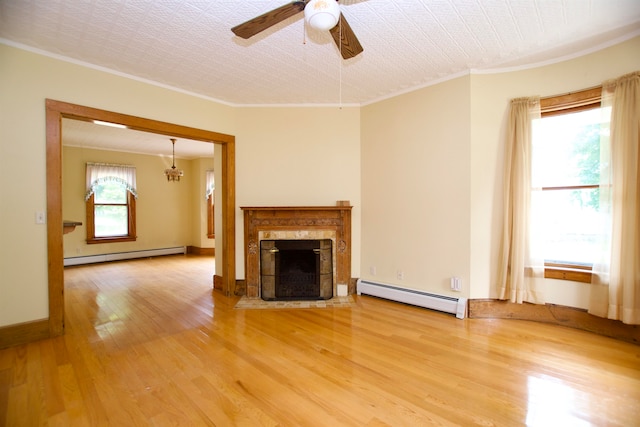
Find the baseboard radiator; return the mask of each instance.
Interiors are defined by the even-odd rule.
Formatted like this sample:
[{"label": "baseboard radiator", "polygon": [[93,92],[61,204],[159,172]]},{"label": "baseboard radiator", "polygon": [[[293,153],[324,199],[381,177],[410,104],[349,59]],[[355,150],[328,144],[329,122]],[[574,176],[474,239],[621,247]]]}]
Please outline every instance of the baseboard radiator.
[{"label": "baseboard radiator", "polygon": [[64,258],[64,266],[71,266],[105,262],[112,261],[133,259],[176,254],[186,254],[187,252],[185,245],[180,247],[176,247],[157,249],[135,251],[116,253],[98,255],[84,256]]},{"label": "baseboard radiator", "polygon": [[434,294],[421,291],[393,286],[359,279],[357,282],[357,294],[360,295],[364,294],[394,301],[448,313],[455,314],[457,318],[462,319],[466,317],[467,298],[463,297],[458,298]]}]

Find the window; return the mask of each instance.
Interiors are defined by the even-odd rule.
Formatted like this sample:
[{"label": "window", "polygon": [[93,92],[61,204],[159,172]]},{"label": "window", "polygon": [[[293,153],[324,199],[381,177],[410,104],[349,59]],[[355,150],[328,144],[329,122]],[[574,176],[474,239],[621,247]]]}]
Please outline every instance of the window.
[{"label": "window", "polygon": [[135,168],[128,166],[96,164],[87,164],[87,180],[88,188],[86,197],[87,237],[87,243],[101,243],[131,241],[136,241],[136,217]]},{"label": "window", "polygon": [[205,196],[207,201],[207,237],[211,239],[215,238],[214,207],[215,182],[214,173],[213,169],[206,172],[206,192]]},{"label": "window", "polygon": [[533,122],[532,186],[534,190],[532,198],[533,217],[538,221],[537,229],[541,235],[537,236],[545,262],[545,277],[586,282],[591,282],[591,266],[598,259],[602,244],[600,205],[600,139],[607,136],[610,111],[600,107],[601,87],[573,94],[541,100],[541,118]]}]

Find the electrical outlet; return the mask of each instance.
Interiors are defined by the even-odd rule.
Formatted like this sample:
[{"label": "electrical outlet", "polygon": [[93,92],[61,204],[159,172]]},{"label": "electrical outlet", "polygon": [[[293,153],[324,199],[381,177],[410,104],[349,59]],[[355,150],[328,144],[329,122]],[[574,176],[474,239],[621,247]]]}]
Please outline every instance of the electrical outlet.
[{"label": "electrical outlet", "polygon": [[375,266],[371,266],[370,269],[370,274],[373,276],[375,276],[377,273],[376,267]]},{"label": "electrical outlet", "polygon": [[400,280],[404,280],[404,275],[403,271],[399,270],[397,272],[397,279]]},{"label": "electrical outlet", "polygon": [[457,291],[457,292],[461,291],[461,279],[458,277],[451,277],[450,282],[450,287],[452,291]]}]

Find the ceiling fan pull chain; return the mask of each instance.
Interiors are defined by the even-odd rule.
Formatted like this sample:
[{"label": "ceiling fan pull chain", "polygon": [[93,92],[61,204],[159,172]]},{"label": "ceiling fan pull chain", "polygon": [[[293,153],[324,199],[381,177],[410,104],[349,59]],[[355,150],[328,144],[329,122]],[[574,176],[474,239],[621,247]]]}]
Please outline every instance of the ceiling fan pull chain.
[{"label": "ceiling fan pull chain", "polygon": [[307,39],[307,27],[305,23],[303,23],[303,45],[306,45]]},{"label": "ceiling fan pull chain", "polygon": [[340,52],[340,56],[338,60],[339,62],[339,109],[342,109],[342,54],[342,17],[340,17],[339,20],[339,34],[340,44],[339,48]]}]

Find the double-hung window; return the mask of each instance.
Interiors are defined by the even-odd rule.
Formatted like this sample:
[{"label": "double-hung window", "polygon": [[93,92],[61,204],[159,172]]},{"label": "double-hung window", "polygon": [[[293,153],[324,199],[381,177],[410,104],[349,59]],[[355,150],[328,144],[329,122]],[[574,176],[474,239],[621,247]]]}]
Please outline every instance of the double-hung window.
[{"label": "double-hung window", "polygon": [[206,173],[206,190],[207,216],[207,237],[211,239],[215,238],[214,208],[215,206],[214,200],[215,190],[215,179],[213,170],[207,170]]},{"label": "double-hung window", "polygon": [[538,241],[545,263],[545,277],[585,282],[590,282],[592,265],[598,259],[603,246],[602,223],[600,204],[601,138],[607,138],[610,109],[601,108],[601,87],[575,93],[541,100],[541,118],[533,122],[532,177],[532,215],[537,225],[533,238]]},{"label": "double-hung window", "polygon": [[86,217],[87,221],[87,243],[101,243],[131,241],[136,241],[136,172],[135,167],[124,165],[118,165],[87,163]]}]

